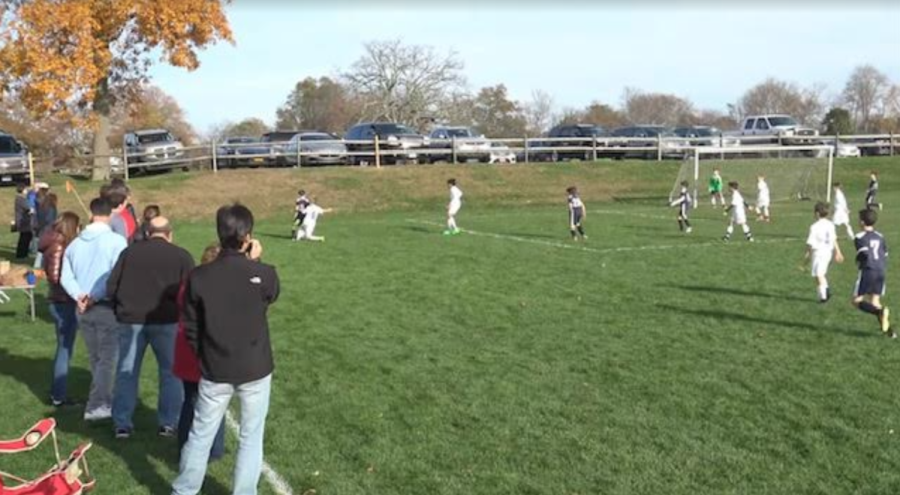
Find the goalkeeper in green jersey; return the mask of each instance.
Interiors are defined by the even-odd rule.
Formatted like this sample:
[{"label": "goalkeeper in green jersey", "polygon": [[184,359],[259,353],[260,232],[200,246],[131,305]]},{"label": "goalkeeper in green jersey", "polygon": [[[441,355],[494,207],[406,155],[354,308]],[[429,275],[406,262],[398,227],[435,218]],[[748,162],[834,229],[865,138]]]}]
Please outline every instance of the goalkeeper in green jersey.
[{"label": "goalkeeper in green jersey", "polygon": [[717,202],[724,207],[725,203],[722,193],[723,185],[723,180],[721,176],[719,168],[715,168],[712,175],[709,179],[708,188],[711,198],[712,206],[716,208]]}]

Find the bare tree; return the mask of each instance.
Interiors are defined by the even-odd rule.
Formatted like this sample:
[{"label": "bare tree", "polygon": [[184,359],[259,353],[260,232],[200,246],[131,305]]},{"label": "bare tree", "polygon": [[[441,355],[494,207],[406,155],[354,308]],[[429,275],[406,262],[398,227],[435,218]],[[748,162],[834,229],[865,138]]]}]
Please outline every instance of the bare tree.
[{"label": "bare tree", "polygon": [[863,65],[856,68],[846,83],[843,93],[843,98],[856,120],[857,128],[865,133],[873,131],[872,121],[889,88],[889,81],[886,75],[871,65]]},{"label": "bare tree", "polygon": [[405,45],[399,40],[369,42],[365,46],[365,53],[343,76],[353,90],[361,97],[363,114],[366,118],[387,120],[415,124],[422,118],[433,116],[438,102],[442,101],[449,93],[458,88],[465,82],[462,74],[463,64],[452,51],[445,56],[437,53],[432,47],[419,45]]},{"label": "bare tree", "polygon": [[815,85],[808,88],[801,88],[793,83],[769,78],[747,90],[737,104],[729,106],[731,117],[738,121],[747,115],[770,114],[789,114],[805,125],[816,126],[821,122],[825,107],[823,100],[824,87],[820,85]]},{"label": "bare tree", "polygon": [[646,124],[671,126],[691,123],[693,119],[694,108],[690,101],[672,94],[656,93],[647,93],[634,88],[626,88],[623,95],[623,105],[625,115],[628,121],[634,124]]},{"label": "bare tree", "polygon": [[531,100],[523,106],[524,113],[527,120],[528,128],[529,135],[539,135],[554,125],[554,101],[550,94],[541,90],[536,90],[531,93]]}]

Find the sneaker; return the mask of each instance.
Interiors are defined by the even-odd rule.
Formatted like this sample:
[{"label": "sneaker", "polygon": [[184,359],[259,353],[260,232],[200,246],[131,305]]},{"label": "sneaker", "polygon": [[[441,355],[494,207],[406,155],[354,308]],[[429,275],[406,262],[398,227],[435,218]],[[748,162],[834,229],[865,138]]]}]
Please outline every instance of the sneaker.
[{"label": "sneaker", "polygon": [[692,233],[692,227],[687,227],[685,231],[686,234],[688,234]]},{"label": "sneaker", "polygon": [[887,333],[888,338],[892,339],[896,339],[897,338],[897,334],[891,329],[889,329]]},{"label": "sneaker", "polygon": [[90,422],[103,420],[111,418],[111,408],[108,406],[101,406],[89,411],[85,411],[84,416],[84,420]]},{"label": "sneaker", "polygon": [[77,401],[70,399],[59,400],[51,398],[50,401],[50,405],[56,408],[70,407],[74,407],[84,405]]},{"label": "sneaker", "polygon": [[115,431],[115,438],[121,440],[128,439],[130,438],[132,434],[132,430],[131,430],[127,428],[116,428]]},{"label": "sneaker", "polygon": [[448,229],[443,231],[443,235],[448,236],[453,234],[453,231],[452,231]]},{"label": "sneaker", "polygon": [[588,236],[586,235],[582,235],[582,239],[585,240],[589,239],[588,238]]},{"label": "sneaker", "polygon": [[749,237],[746,239],[750,242],[755,242],[755,239],[753,237]]},{"label": "sneaker", "polygon": [[458,235],[462,233],[461,229],[457,228],[458,229],[454,229],[452,233],[454,234],[452,235]]},{"label": "sneaker", "polygon": [[882,331],[886,333],[891,330],[890,319],[890,310],[887,306],[883,307],[880,319],[881,327]]},{"label": "sneaker", "polygon": [[168,426],[160,426],[157,433],[159,437],[168,438],[173,438],[177,435],[177,431],[174,427]]},{"label": "sneaker", "polygon": [[722,239],[723,242],[730,242],[730,237],[726,236],[723,236]]}]

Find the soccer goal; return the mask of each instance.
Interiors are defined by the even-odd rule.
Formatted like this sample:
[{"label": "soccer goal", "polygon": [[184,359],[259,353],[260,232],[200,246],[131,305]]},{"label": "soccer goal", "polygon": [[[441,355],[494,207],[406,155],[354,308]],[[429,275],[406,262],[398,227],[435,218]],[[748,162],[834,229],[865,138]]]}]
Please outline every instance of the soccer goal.
[{"label": "soccer goal", "polygon": [[753,147],[748,146],[730,147],[695,147],[691,159],[684,160],[669,197],[674,198],[679,194],[681,181],[687,181],[697,206],[708,201],[708,182],[715,169],[719,169],[726,193],[728,182],[737,181],[748,200],[755,193],[758,176],[764,175],[770,190],[771,201],[778,202],[808,200],[831,201],[834,150],[832,146],[822,145],[805,146]]}]

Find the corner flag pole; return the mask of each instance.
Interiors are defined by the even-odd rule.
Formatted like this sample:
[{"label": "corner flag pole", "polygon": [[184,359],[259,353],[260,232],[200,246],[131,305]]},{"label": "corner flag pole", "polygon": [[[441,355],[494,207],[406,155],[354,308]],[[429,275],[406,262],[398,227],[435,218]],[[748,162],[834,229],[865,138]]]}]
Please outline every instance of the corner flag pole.
[{"label": "corner flag pole", "polygon": [[87,216],[90,216],[90,212],[89,210],[78,193],[74,185],[70,180],[66,180],[66,192],[74,195],[75,197]]}]

